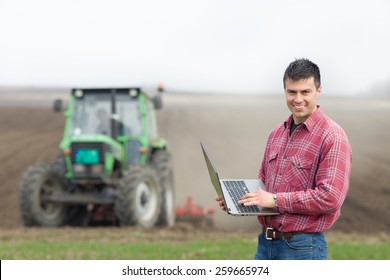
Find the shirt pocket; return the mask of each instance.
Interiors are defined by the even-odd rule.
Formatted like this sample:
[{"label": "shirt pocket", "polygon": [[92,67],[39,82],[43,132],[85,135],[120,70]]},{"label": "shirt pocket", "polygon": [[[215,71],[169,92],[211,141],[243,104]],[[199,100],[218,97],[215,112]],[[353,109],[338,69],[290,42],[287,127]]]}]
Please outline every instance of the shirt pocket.
[{"label": "shirt pocket", "polygon": [[312,177],[313,161],[307,158],[299,156],[294,156],[290,158],[286,168],[286,181],[289,186],[294,188],[291,192],[298,189],[305,190],[312,186]]}]

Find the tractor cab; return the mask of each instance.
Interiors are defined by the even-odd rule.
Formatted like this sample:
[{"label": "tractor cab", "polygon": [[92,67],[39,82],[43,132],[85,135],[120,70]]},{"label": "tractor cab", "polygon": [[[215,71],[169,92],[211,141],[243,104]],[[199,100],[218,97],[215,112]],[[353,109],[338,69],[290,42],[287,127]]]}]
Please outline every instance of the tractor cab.
[{"label": "tractor cab", "polygon": [[[142,165],[147,162],[154,149],[165,147],[165,141],[158,136],[154,109],[156,103],[154,98],[137,88],[100,89],[73,89],[71,95],[68,109],[65,113],[66,120],[64,134],[60,147],[63,151],[66,176],[75,183],[84,184],[110,183],[111,179],[120,176],[121,171],[125,170],[131,165]],[[58,112],[61,108],[56,100],[53,108]]]},{"label": "tractor cab", "polygon": [[137,137],[142,136],[143,131],[140,101],[137,99],[140,89],[135,89],[117,90],[96,90],[92,89],[80,90],[82,89],[73,90],[73,110],[70,122],[69,136],[88,135],[100,134],[109,136],[114,139],[122,135]]}]

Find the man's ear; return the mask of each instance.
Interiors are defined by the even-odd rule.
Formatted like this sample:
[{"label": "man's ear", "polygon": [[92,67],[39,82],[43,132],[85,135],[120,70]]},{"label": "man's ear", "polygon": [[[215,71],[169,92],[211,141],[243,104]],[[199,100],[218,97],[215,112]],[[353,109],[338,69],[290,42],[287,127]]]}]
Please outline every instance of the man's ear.
[{"label": "man's ear", "polygon": [[316,94],[316,98],[319,98],[322,92],[322,86],[320,86],[317,90]]}]

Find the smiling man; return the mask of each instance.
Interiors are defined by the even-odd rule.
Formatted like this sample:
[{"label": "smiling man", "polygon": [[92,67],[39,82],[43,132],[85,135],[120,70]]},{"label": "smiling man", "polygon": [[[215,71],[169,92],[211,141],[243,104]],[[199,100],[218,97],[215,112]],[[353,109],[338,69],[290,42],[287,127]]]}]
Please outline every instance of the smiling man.
[{"label": "smiling man", "polygon": [[[259,236],[259,241],[255,259],[269,260],[274,259],[328,259],[327,243],[323,232],[329,229],[340,216],[340,209],[348,192],[352,163],[352,153],[349,141],[343,129],[323,112],[317,101],[322,92],[320,71],[317,65],[307,59],[297,59],[288,66],[283,77],[284,88],[287,105],[292,114],[287,120],[273,129],[268,139],[261,167],[258,176],[265,183],[267,191],[259,190],[253,193],[246,194],[239,202],[245,206],[254,205],[265,207],[277,207],[281,215],[273,216],[259,216],[258,220],[262,226],[262,231]],[[222,197],[216,197],[221,209],[226,210]]]}]

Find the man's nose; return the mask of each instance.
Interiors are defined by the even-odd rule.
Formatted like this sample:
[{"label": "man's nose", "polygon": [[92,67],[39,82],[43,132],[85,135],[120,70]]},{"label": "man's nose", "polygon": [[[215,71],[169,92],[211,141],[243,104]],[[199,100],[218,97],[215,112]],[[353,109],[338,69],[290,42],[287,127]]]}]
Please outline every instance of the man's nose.
[{"label": "man's nose", "polygon": [[295,95],[294,101],[295,103],[299,103],[303,102],[302,94],[298,93]]}]

